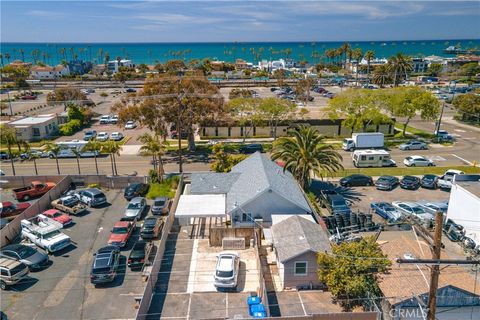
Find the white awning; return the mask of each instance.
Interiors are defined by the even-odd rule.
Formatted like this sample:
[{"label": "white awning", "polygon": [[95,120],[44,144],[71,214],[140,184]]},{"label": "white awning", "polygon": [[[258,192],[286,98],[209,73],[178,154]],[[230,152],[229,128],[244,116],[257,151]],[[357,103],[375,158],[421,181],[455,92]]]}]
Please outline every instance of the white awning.
[{"label": "white awning", "polygon": [[175,214],[175,217],[180,218],[211,217],[221,217],[226,216],[226,198],[224,194],[209,194],[207,195],[181,195],[179,201]]}]

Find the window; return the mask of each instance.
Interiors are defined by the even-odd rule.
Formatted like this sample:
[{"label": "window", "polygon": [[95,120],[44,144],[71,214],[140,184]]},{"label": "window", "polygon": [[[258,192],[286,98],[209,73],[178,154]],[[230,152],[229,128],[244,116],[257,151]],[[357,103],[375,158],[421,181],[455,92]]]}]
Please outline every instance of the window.
[{"label": "window", "polygon": [[374,159],[374,157],[373,156],[369,156],[368,159],[369,161],[373,161]]},{"label": "window", "polygon": [[366,160],[366,156],[364,155],[362,155],[361,158],[362,161],[365,161]]},{"label": "window", "polygon": [[242,213],[242,222],[254,222],[253,217],[252,219],[252,214],[250,213]]},{"label": "window", "polygon": [[308,265],[306,261],[297,261],[299,262],[295,262],[294,271],[294,275],[297,276],[303,276],[307,275],[307,265]]},{"label": "window", "polygon": [[40,136],[40,128],[33,128],[33,136]]}]

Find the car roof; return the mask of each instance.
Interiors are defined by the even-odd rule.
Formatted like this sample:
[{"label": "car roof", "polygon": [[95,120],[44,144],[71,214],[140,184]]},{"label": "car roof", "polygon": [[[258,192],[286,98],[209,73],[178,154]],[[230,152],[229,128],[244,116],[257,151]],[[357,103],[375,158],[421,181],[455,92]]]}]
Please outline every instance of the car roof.
[{"label": "car roof", "polygon": [[[27,247],[27,246],[20,244],[11,244],[6,246],[1,249],[2,251],[5,250],[17,251],[25,247]],[[34,247],[33,249],[35,249]]]},{"label": "car roof", "polygon": [[128,221],[119,221],[115,223],[114,227],[128,227],[130,224],[130,222]]},{"label": "car roof", "polygon": [[156,201],[160,201],[160,200],[164,201],[168,200],[168,197],[162,196],[158,197],[157,197],[153,200]]},{"label": "car roof", "polygon": [[103,193],[102,191],[96,188],[88,188],[90,189],[86,189],[82,190],[85,191],[89,192],[93,194],[99,194]]},{"label": "car roof", "polygon": [[413,155],[411,156],[410,157],[410,158],[415,159],[427,159],[423,156],[417,155]]},{"label": "car roof", "polygon": [[144,219],[144,223],[145,225],[148,221],[149,224],[153,224],[157,222],[158,218],[156,217],[148,217]]},{"label": "car roof", "polygon": [[97,254],[100,253],[108,253],[118,250],[118,247],[114,246],[105,246],[107,247],[103,247],[99,249],[98,248]]},{"label": "car roof", "polygon": [[5,258],[0,258],[0,267],[7,268],[7,269],[11,269],[23,264],[19,261],[11,259]]},{"label": "car roof", "polygon": [[229,271],[233,269],[233,267],[235,256],[231,254],[222,254],[218,256],[219,261],[218,268],[216,268],[220,271]]},{"label": "car roof", "polygon": [[129,202],[132,203],[139,203],[146,198],[142,197],[135,197]]},{"label": "car roof", "polygon": [[403,179],[407,179],[414,180],[419,179],[417,177],[409,175],[407,175],[403,177]]},{"label": "car roof", "polygon": [[396,177],[388,175],[382,175],[384,176],[380,176],[379,179],[395,179]]},{"label": "car roof", "polygon": [[9,207],[13,205],[13,203],[9,201],[5,201],[0,203],[0,208],[5,207]]},{"label": "car roof", "polygon": [[45,211],[44,210],[43,214],[53,214],[61,211],[57,210],[58,209],[49,209]]}]

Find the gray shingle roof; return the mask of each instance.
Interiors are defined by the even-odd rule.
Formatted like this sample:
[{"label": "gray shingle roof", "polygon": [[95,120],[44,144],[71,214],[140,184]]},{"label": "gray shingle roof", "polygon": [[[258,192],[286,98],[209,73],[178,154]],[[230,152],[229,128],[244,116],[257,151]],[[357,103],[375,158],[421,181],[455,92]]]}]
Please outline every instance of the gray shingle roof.
[{"label": "gray shingle roof", "polygon": [[257,152],[252,155],[232,168],[230,173],[192,173],[191,194],[227,194],[227,213],[249,202],[260,194],[270,190],[281,196],[306,211],[311,213],[311,209],[302,191],[291,173],[287,171],[284,172],[282,167],[269,159],[266,155]]},{"label": "gray shingle roof", "polygon": [[291,259],[309,251],[316,252],[330,252],[331,248],[326,231],[319,225],[300,216],[293,216],[279,223],[272,226],[272,231],[274,246],[276,250],[279,260],[284,263]]}]

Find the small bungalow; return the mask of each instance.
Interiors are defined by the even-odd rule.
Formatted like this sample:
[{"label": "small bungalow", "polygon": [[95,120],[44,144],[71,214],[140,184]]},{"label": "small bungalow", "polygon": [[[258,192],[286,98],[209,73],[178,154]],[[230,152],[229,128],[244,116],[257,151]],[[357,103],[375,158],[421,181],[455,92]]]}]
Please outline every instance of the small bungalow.
[{"label": "small bungalow", "polygon": [[42,140],[58,134],[58,118],[56,114],[46,114],[33,117],[28,117],[10,122],[7,125],[16,129],[17,138],[20,140],[29,142]]}]

